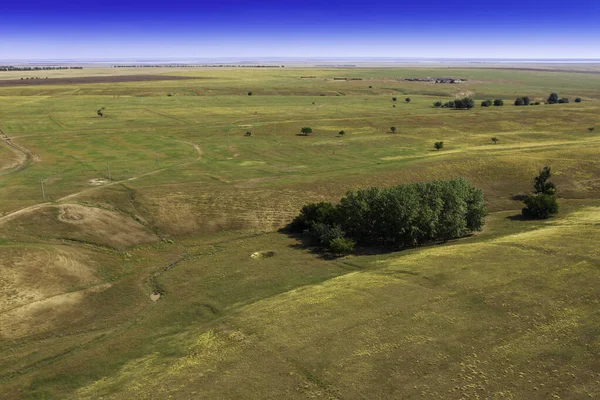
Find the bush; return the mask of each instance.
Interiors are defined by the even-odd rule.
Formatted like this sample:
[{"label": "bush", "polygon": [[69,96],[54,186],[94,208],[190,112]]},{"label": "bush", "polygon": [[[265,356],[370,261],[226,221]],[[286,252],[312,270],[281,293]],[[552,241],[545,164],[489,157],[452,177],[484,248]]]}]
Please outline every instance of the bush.
[{"label": "bush", "polygon": [[489,107],[493,105],[491,104],[493,104],[491,100],[485,100],[481,102],[481,107]]},{"label": "bush", "polygon": [[344,130],[340,130],[342,131],[338,131],[340,132],[338,133],[340,136],[344,136],[345,135],[345,131]]},{"label": "bush", "polygon": [[561,104],[569,103],[569,99],[567,98],[562,98],[557,101]]},{"label": "bush", "polygon": [[392,97],[392,101],[395,101],[393,102],[397,101],[397,97]]},{"label": "bush", "polygon": [[433,103],[433,106],[436,108],[442,107],[442,103],[441,101],[437,101]]},{"label": "bush", "polygon": [[582,101],[582,99],[578,97],[577,99],[576,97],[574,101],[577,103],[583,102]]},{"label": "bush", "polygon": [[307,136],[311,133],[313,132],[312,128],[308,127],[304,127],[301,129],[301,133],[305,135],[306,136]]},{"label": "bush", "polygon": [[525,206],[522,210],[522,215],[527,218],[532,219],[546,219],[557,213],[559,208],[556,196],[540,193],[538,193],[527,197],[524,201]]},{"label": "bush", "polygon": [[390,129],[390,130],[392,133],[396,133],[397,129],[395,126],[392,126]]},{"label": "bush", "polygon": [[445,103],[442,106],[442,108],[455,108],[455,101],[449,101]]},{"label": "bush", "polygon": [[329,242],[329,248],[332,253],[339,256],[341,255],[348,254],[353,252],[355,248],[355,242],[350,239],[342,237],[337,238],[333,239]]},{"label": "bush", "polygon": [[474,107],[475,103],[473,99],[467,97],[462,99],[456,100],[454,102],[456,110],[457,109],[470,109]]},{"label": "bush", "polygon": [[549,104],[555,104],[559,102],[559,98],[557,93],[551,93],[551,94],[547,100],[546,103]]},{"label": "bush", "polygon": [[337,209],[331,202],[320,202],[318,203],[310,203],[302,207],[300,214],[292,221],[288,227],[290,231],[298,233],[304,232],[306,229],[310,229],[312,224],[321,223],[331,225],[335,224],[337,220]]},{"label": "bush", "polygon": [[252,96],[253,94],[252,90],[251,92],[250,90],[248,93],[248,96]]},{"label": "bush", "polygon": [[520,97],[516,99],[514,103],[515,106],[525,106],[530,105],[531,101],[529,98],[530,97]]},{"label": "bush", "polygon": [[495,99],[493,103],[494,106],[503,106],[504,104],[503,100],[501,99]]},{"label": "bush", "polygon": [[444,144],[444,142],[443,141],[439,141],[434,143],[434,148],[439,151],[439,150],[443,148]]},{"label": "bush", "polygon": [[411,100],[411,98],[407,98],[406,97],[405,102],[409,103]]}]

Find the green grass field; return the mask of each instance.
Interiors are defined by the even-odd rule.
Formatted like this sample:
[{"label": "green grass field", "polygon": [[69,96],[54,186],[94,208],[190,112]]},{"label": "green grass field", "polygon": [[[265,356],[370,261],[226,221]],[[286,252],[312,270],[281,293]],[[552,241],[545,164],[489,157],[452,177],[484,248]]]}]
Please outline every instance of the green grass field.
[{"label": "green grass field", "polygon": [[[0,131],[10,139],[0,141],[0,398],[12,399],[218,399],[247,398],[414,399],[580,399],[600,397],[600,251],[597,244],[600,239],[600,127],[590,132],[600,121],[600,81],[597,74],[473,69],[247,69],[153,69],[144,73],[184,76],[184,80],[0,87]],[[483,189],[489,213],[483,233],[449,243],[384,254],[356,255],[330,260],[277,230],[290,221],[307,201],[337,200],[349,189],[460,177]],[[520,221],[520,195],[528,194],[539,168],[551,165],[562,211],[548,221]],[[475,98],[478,106],[470,112],[432,108],[432,102],[467,96]],[[516,107],[511,104],[519,95],[542,101],[552,92],[572,99],[569,104]],[[467,84],[449,85],[398,81],[400,77],[448,76],[468,78]],[[128,70],[43,71],[44,76],[134,74]],[[505,107],[479,108],[482,99],[504,98]],[[251,258],[253,252],[274,251],[273,258]],[[299,136],[303,126],[313,127],[311,136]],[[164,293],[157,302],[149,298],[154,289]],[[334,81],[333,77],[357,77],[362,81]],[[444,140],[444,149],[436,152],[432,143]],[[5,78],[20,79],[12,71]],[[104,106],[104,118],[95,115]]]}]

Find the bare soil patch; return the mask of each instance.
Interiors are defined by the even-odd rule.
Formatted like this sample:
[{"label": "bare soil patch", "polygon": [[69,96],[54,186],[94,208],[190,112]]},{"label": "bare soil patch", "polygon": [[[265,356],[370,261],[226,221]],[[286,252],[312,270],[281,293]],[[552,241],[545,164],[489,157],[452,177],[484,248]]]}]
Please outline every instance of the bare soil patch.
[{"label": "bare soil patch", "polygon": [[182,80],[212,79],[208,77],[196,77],[165,75],[130,75],[128,76],[97,76],[77,77],[26,79],[20,79],[0,80],[0,87],[19,86],[48,85],[90,84],[97,83],[112,83],[135,82]]}]

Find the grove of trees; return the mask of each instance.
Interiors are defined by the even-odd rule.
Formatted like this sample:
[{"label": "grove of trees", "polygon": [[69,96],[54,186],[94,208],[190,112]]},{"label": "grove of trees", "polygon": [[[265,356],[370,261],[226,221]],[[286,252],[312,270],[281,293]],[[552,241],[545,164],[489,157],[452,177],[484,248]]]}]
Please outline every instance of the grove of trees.
[{"label": "grove of trees", "polygon": [[443,241],[461,237],[482,229],[487,212],[484,205],[482,191],[471,185],[463,178],[423,183],[413,183],[384,188],[375,187],[347,192],[337,205],[327,202],[306,204],[288,227],[293,232],[307,234],[315,244],[329,247],[335,255],[351,252],[355,244],[366,246],[381,245],[402,248]]}]

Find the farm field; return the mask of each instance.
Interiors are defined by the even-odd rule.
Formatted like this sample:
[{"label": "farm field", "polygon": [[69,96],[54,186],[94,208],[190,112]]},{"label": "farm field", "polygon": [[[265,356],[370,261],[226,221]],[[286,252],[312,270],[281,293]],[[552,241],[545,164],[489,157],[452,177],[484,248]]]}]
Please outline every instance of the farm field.
[{"label": "farm field", "polygon": [[[600,83],[596,68],[572,72],[560,71],[469,68],[383,68],[103,69],[0,73],[0,397],[4,399],[181,399],[284,398],[375,399],[402,398],[580,399],[600,397],[600,158]],[[377,254],[359,254],[333,259],[305,246],[296,238],[280,232],[308,201],[337,200],[349,189],[462,177],[483,191],[489,214],[484,232],[445,244]],[[551,166],[559,194],[560,214],[546,221],[520,220],[521,197],[531,191],[534,176],[545,165]],[[571,99],[570,104],[513,107],[516,96],[543,102],[552,91]],[[433,102],[472,96],[478,104],[471,111],[433,108]],[[401,81],[397,78],[430,76],[468,79],[459,85]],[[504,99],[504,107],[478,107],[483,99]],[[27,86],[19,78],[38,75],[42,78]],[[312,135],[300,135],[301,127],[312,127]],[[444,141],[443,150],[434,150],[435,141]]]}]

